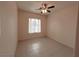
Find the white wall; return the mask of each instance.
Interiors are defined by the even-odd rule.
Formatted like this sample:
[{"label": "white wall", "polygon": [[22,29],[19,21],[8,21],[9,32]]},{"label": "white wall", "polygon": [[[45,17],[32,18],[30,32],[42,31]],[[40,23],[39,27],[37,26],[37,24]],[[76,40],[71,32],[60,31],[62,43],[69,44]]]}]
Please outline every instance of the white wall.
[{"label": "white wall", "polygon": [[77,15],[78,11],[77,3],[75,2],[71,5],[63,8],[63,9],[56,11],[52,14],[48,16],[47,23],[47,29],[48,37],[57,41],[70,47],[74,48],[76,35],[76,31],[77,21],[77,16],[78,14]]},{"label": "white wall", "polygon": [[0,32],[1,30],[0,35],[0,56],[10,56],[8,57],[12,56],[15,56],[16,47],[17,41],[17,7],[15,2],[0,2]]}]

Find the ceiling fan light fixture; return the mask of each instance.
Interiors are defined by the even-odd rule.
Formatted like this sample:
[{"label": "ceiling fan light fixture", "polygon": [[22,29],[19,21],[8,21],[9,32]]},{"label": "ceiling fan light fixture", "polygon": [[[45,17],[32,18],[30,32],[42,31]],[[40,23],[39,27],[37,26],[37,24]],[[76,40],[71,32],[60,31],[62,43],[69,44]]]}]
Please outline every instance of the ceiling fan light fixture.
[{"label": "ceiling fan light fixture", "polygon": [[42,13],[47,13],[47,12],[46,8],[45,10],[41,10]]},{"label": "ceiling fan light fixture", "polygon": [[36,10],[40,10],[42,14],[49,13],[51,13],[51,10],[49,9],[54,8],[56,7],[54,6],[53,5],[48,7],[48,4],[44,3],[43,3],[40,8],[39,8]]}]

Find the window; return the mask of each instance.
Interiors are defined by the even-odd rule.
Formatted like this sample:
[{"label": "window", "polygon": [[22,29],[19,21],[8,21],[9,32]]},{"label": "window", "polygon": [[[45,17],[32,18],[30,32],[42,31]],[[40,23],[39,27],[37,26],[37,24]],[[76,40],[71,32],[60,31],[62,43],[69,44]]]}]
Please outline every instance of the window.
[{"label": "window", "polygon": [[41,32],[41,20],[39,19],[33,18],[29,18],[29,33],[37,33]]}]

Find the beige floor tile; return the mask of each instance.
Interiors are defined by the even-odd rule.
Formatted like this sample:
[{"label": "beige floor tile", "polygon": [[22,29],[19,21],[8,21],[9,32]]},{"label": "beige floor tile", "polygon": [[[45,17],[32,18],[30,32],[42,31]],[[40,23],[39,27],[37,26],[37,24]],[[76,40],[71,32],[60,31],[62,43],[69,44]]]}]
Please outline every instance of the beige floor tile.
[{"label": "beige floor tile", "polygon": [[72,57],[73,55],[73,49],[66,46],[57,42],[54,40],[47,38],[33,38],[35,39],[30,39],[22,41],[19,42],[18,45],[16,52],[16,57]]}]

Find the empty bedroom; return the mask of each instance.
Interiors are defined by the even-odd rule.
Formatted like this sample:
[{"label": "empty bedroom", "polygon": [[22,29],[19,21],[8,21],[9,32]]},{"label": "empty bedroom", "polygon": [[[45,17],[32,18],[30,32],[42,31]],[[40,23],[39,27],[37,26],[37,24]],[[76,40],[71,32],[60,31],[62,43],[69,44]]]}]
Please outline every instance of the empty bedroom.
[{"label": "empty bedroom", "polygon": [[0,57],[74,57],[79,56],[79,45],[78,47],[79,41],[79,22],[78,18],[79,14],[78,8],[79,8],[78,4],[79,2],[77,1],[3,1],[5,2],[0,1],[0,17],[1,15],[0,22]]}]

